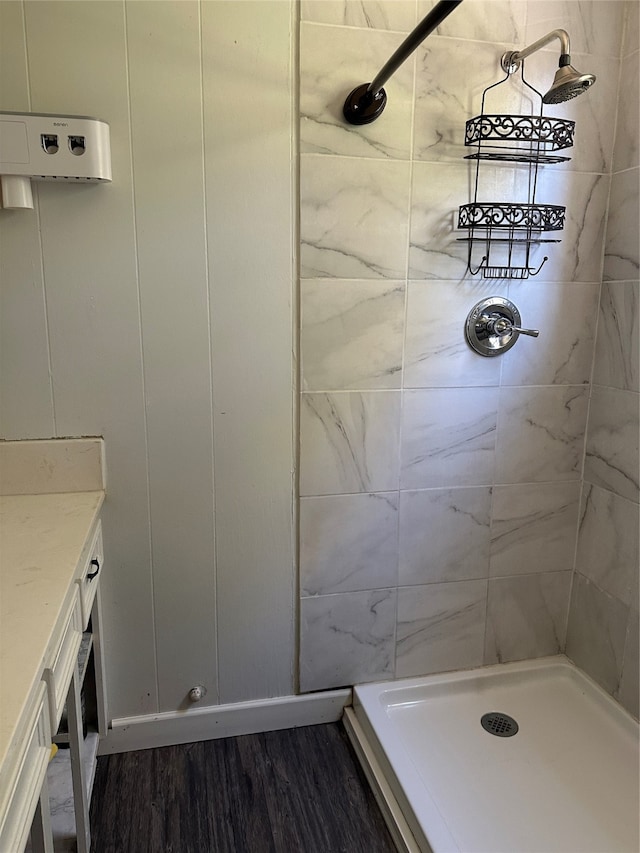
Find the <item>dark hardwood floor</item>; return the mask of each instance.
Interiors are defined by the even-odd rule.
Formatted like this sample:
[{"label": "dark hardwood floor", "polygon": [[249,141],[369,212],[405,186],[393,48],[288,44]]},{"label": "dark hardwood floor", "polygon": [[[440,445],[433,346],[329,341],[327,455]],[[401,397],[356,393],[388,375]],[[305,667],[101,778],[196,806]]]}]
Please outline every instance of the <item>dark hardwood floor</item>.
[{"label": "dark hardwood floor", "polygon": [[395,853],[395,847],[341,724],[335,723],[107,756],[99,758],[91,805],[92,853],[344,853]]}]

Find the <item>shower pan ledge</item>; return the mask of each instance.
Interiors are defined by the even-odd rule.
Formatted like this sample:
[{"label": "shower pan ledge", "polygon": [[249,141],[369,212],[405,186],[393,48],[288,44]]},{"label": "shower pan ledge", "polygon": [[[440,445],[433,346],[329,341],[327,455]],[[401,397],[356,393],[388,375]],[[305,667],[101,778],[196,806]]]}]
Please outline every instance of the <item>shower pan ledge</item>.
[{"label": "shower pan ledge", "polygon": [[[353,707],[345,709],[345,725],[400,850],[421,853],[508,851],[515,853],[588,853],[635,851],[639,850],[638,726],[632,716],[564,656],[555,657],[355,687]],[[480,719],[493,712],[515,720],[518,726],[494,725],[499,731],[486,731]]]}]

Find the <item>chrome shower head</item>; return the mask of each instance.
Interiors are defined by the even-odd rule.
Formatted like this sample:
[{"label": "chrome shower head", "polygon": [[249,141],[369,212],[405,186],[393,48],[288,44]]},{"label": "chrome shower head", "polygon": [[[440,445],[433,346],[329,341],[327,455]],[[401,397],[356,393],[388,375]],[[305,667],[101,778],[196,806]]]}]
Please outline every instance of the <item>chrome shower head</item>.
[{"label": "chrome shower head", "polygon": [[548,104],[560,103],[576,97],[586,91],[597,80],[593,74],[582,74],[571,66],[569,34],[564,30],[556,29],[532,44],[520,51],[509,51],[502,55],[501,64],[503,70],[510,74],[514,73],[521,65],[522,60],[544,47],[554,39],[558,39],[561,44],[561,52],[558,69],[551,87],[543,97],[543,103]]},{"label": "chrome shower head", "polygon": [[549,90],[543,97],[543,103],[548,104],[554,104],[563,102],[576,97],[584,92],[594,84],[596,79],[594,75],[590,74],[582,74],[569,64],[565,64],[558,68],[552,85]]}]

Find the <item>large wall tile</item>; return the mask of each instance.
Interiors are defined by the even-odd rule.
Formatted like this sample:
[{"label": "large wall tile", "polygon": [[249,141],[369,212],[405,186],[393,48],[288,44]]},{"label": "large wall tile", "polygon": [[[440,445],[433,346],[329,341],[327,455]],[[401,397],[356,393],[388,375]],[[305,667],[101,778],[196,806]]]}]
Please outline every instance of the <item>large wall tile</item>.
[{"label": "large wall tile", "polygon": [[580,387],[537,387],[533,388],[503,388],[500,393],[500,409],[496,450],[496,482],[505,484],[579,479],[581,472],[584,434],[587,414],[588,390]]},{"label": "large wall tile", "polygon": [[[549,257],[539,276],[547,281],[568,282],[589,282],[600,281],[605,218],[610,180],[608,175],[586,174],[559,168],[547,170],[540,169],[536,197],[537,203],[562,205],[566,207],[565,226],[562,232],[551,233],[549,237],[562,239],[559,244],[542,244],[533,248],[531,257],[533,264],[540,264],[545,256]],[[519,173],[521,183],[518,189],[518,197],[526,196],[527,170],[522,169]]]},{"label": "large wall tile", "polygon": [[612,181],[604,259],[604,279],[617,281],[638,279],[640,269],[638,231],[639,233],[639,205],[638,194],[640,178],[640,170],[635,168],[612,175]]},{"label": "large wall tile", "polygon": [[637,601],[638,589],[640,510],[639,505],[596,486],[585,484],[581,507],[576,562],[576,570],[592,581],[602,590],[630,605]]},{"label": "large wall tile", "polygon": [[484,358],[473,351],[464,340],[464,320],[469,312],[480,299],[495,295],[507,296],[507,287],[501,282],[481,281],[427,281],[409,282],[407,309],[405,355],[403,383],[405,388],[449,387],[458,386],[497,386],[500,380],[501,360],[496,358]]},{"label": "large wall tile", "polygon": [[[415,161],[413,167],[409,262],[409,277],[415,279],[443,279],[459,281],[466,275],[468,254],[467,243],[458,240],[467,236],[467,231],[457,229],[459,206],[472,201],[476,167],[471,163],[432,163]],[[514,169],[497,169],[486,166],[483,171],[478,194],[478,200],[496,201],[517,199],[518,170]]]},{"label": "large wall tile", "polygon": [[444,581],[453,581],[487,577],[488,571],[491,488],[484,487],[461,489],[439,489],[400,493],[399,585],[423,584]]},{"label": "large wall tile", "polygon": [[408,32],[416,25],[416,7],[415,0],[394,0],[390,3],[383,0],[301,0],[301,20],[362,28],[370,28]]},{"label": "large wall tile", "polygon": [[496,486],[494,490],[492,512],[490,563],[490,576],[505,576],[556,571],[571,571],[573,566],[580,483],[572,483]]},{"label": "large wall tile", "polygon": [[603,282],[601,292],[593,379],[594,383],[639,392],[640,388],[640,352],[639,348],[640,330],[640,301],[638,280],[627,282]]},{"label": "large wall tile", "polygon": [[521,335],[515,346],[504,355],[501,385],[550,385],[557,384],[572,385],[587,384],[590,380],[599,289],[598,283],[585,284],[551,283],[525,281],[509,284],[509,298],[518,306],[524,327],[540,329],[538,339]]},{"label": "large wall tile", "polygon": [[[499,67],[499,58],[509,46],[466,40],[462,38],[444,38],[432,35],[417,49],[416,92],[414,127],[414,160],[459,162],[474,149],[465,148],[465,122],[480,113],[483,90],[505,76]],[[507,84],[491,93],[486,106],[486,112],[521,113],[522,87]],[[470,9],[466,1],[460,11],[460,21]]]},{"label": "large wall tile", "polygon": [[404,677],[478,666],[482,663],[482,648],[485,625],[487,580],[471,580],[460,582],[436,584],[420,587],[402,588],[398,590],[398,616],[396,662],[396,677]]},{"label": "large wall tile", "polygon": [[346,494],[350,493],[395,490],[398,486],[398,444],[400,412],[400,392],[374,392],[362,393],[351,392],[334,394],[302,394],[300,432],[301,436],[300,495]]},{"label": "large wall tile", "polygon": [[493,483],[497,414],[498,389],[438,389],[434,390],[404,392],[402,420],[401,489],[407,489],[467,485],[485,485]]},{"label": "large wall tile", "polygon": [[[528,15],[526,37],[527,44],[540,38],[553,29],[560,27],[566,29],[570,33],[572,52],[585,52],[603,56],[616,57],[620,55],[623,27],[622,3],[617,0],[536,0],[528,4]],[[553,41],[549,47],[559,56],[560,41]],[[557,44],[558,51],[554,50]]]},{"label": "large wall tile", "polygon": [[492,664],[556,654],[562,650],[564,643],[567,611],[571,579],[571,572],[556,572],[495,579],[489,581],[484,664]]},{"label": "large wall tile", "polygon": [[321,690],[388,678],[393,675],[396,602],[396,591],[388,589],[370,592],[358,592],[302,599],[300,618],[300,687],[302,691]]},{"label": "large wall tile", "polygon": [[369,494],[302,498],[300,505],[300,582],[302,595],[313,595],[393,587],[397,585],[398,543],[398,493]]},{"label": "large wall tile", "polygon": [[618,111],[613,167],[617,172],[639,165],[639,137],[638,128],[640,124],[639,113],[639,77],[640,73],[639,64],[640,54],[637,49],[636,43],[636,52],[622,60],[621,71],[621,84],[619,92]]},{"label": "large wall tile", "polygon": [[640,700],[639,677],[640,670],[639,655],[640,638],[639,633],[639,617],[637,611],[632,611],[629,616],[623,663],[619,687],[615,695],[624,707],[637,718],[640,714],[639,705]]},{"label": "large wall tile", "polygon": [[323,279],[301,282],[301,341],[303,388],[307,390],[357,390],[398,388],[401,383],[405,292],[401,282],[353,281],[335,281]]},{"label": "large wall tile", "polygon": [[637,502],[639,498],[639,414],[640,396],[636,393],[595,386],[592,391],[586,447],[584,474],[586,480],[608,489],[621,496]]},{"label": "large wall tile", "polygon": [[300,151],[304,153],[316,153],[383,158],[408,159],[410,155],[413,100],[414,58],[405,62],[385,86],[388,99],[383,118],[367,125],[355,126],[345,121],[342,111],[345,99],[355,87],[369,80],[383,57],[392,55],[399,42],[397,34],[366,29],[351,29],[302,23],[300,33]]},{"label": "large wall tile", "polygon": [[[522,0],[492,0],[488,3],[484,0],[465,0],[437,29],[437,34],[451,37],[469,39],[476,41],[487,41],[493,43],[504,41],[517,44],[523,40],[526,19],[527,3]],[[432,0],[418,0],[418,18],[424,17],[434,5]]]},{"label": "large wall tile", "polygon": [[598,682],[608,693],[614,693],[619,685],[622,668],[629,607],[603,591],[576,572],[574,579],[567,634],[566,653],[574,662]]},{"label": "large wall tile", "polygon": [[368,278],[404,278],[406,274],[407,242],[407,214],[410,186],[410,163],[373,161],[353,158],[303,155],[301,159],[300,198],[301,277]]}]

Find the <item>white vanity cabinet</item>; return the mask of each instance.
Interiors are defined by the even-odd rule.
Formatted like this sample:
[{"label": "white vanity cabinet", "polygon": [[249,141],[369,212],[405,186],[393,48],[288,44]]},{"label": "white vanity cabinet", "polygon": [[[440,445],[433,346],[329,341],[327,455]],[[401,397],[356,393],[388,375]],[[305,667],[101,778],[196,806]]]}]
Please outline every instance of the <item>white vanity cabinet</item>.
[{"label": "white vanity cabinet", "polygon": [[12,760],[3,768],[0,784],[0,851],[18,851],[24,848],[41,793],[51,750],[51,744],[46,685],[40,683],[21,724],[18,736],[20,747],[16,750]]},{"label": "white vanity cabinet", "polygon": [[47,772],[51,750],[51,733],[56,731],[66,704],[69,733],[69,750],[79,853],[89,853],[90,841],[88,809],[91,766],[87,768],[80,701],[81,678],[77,660],[83,635],[91,625],[99,732],[105,734],[107,717],[102,650],[100,585],[104,561],[100,512],[104,495],[103,491],[57,494],[0,496],[0,853],[22,853],[33,825],[31,840],[33,853],[51,853],[53,846],[49,814]]},{"label": "white vanity cabinet", "polygon": [[82,621],[79,595],[76,586],[72,585],[69,590],[68,600],[63,610],[63,618],[52,639],[52,651],[45,659],[43,676],[46,683],[52,734],[56,731],[60,722],[82,638]]}]

